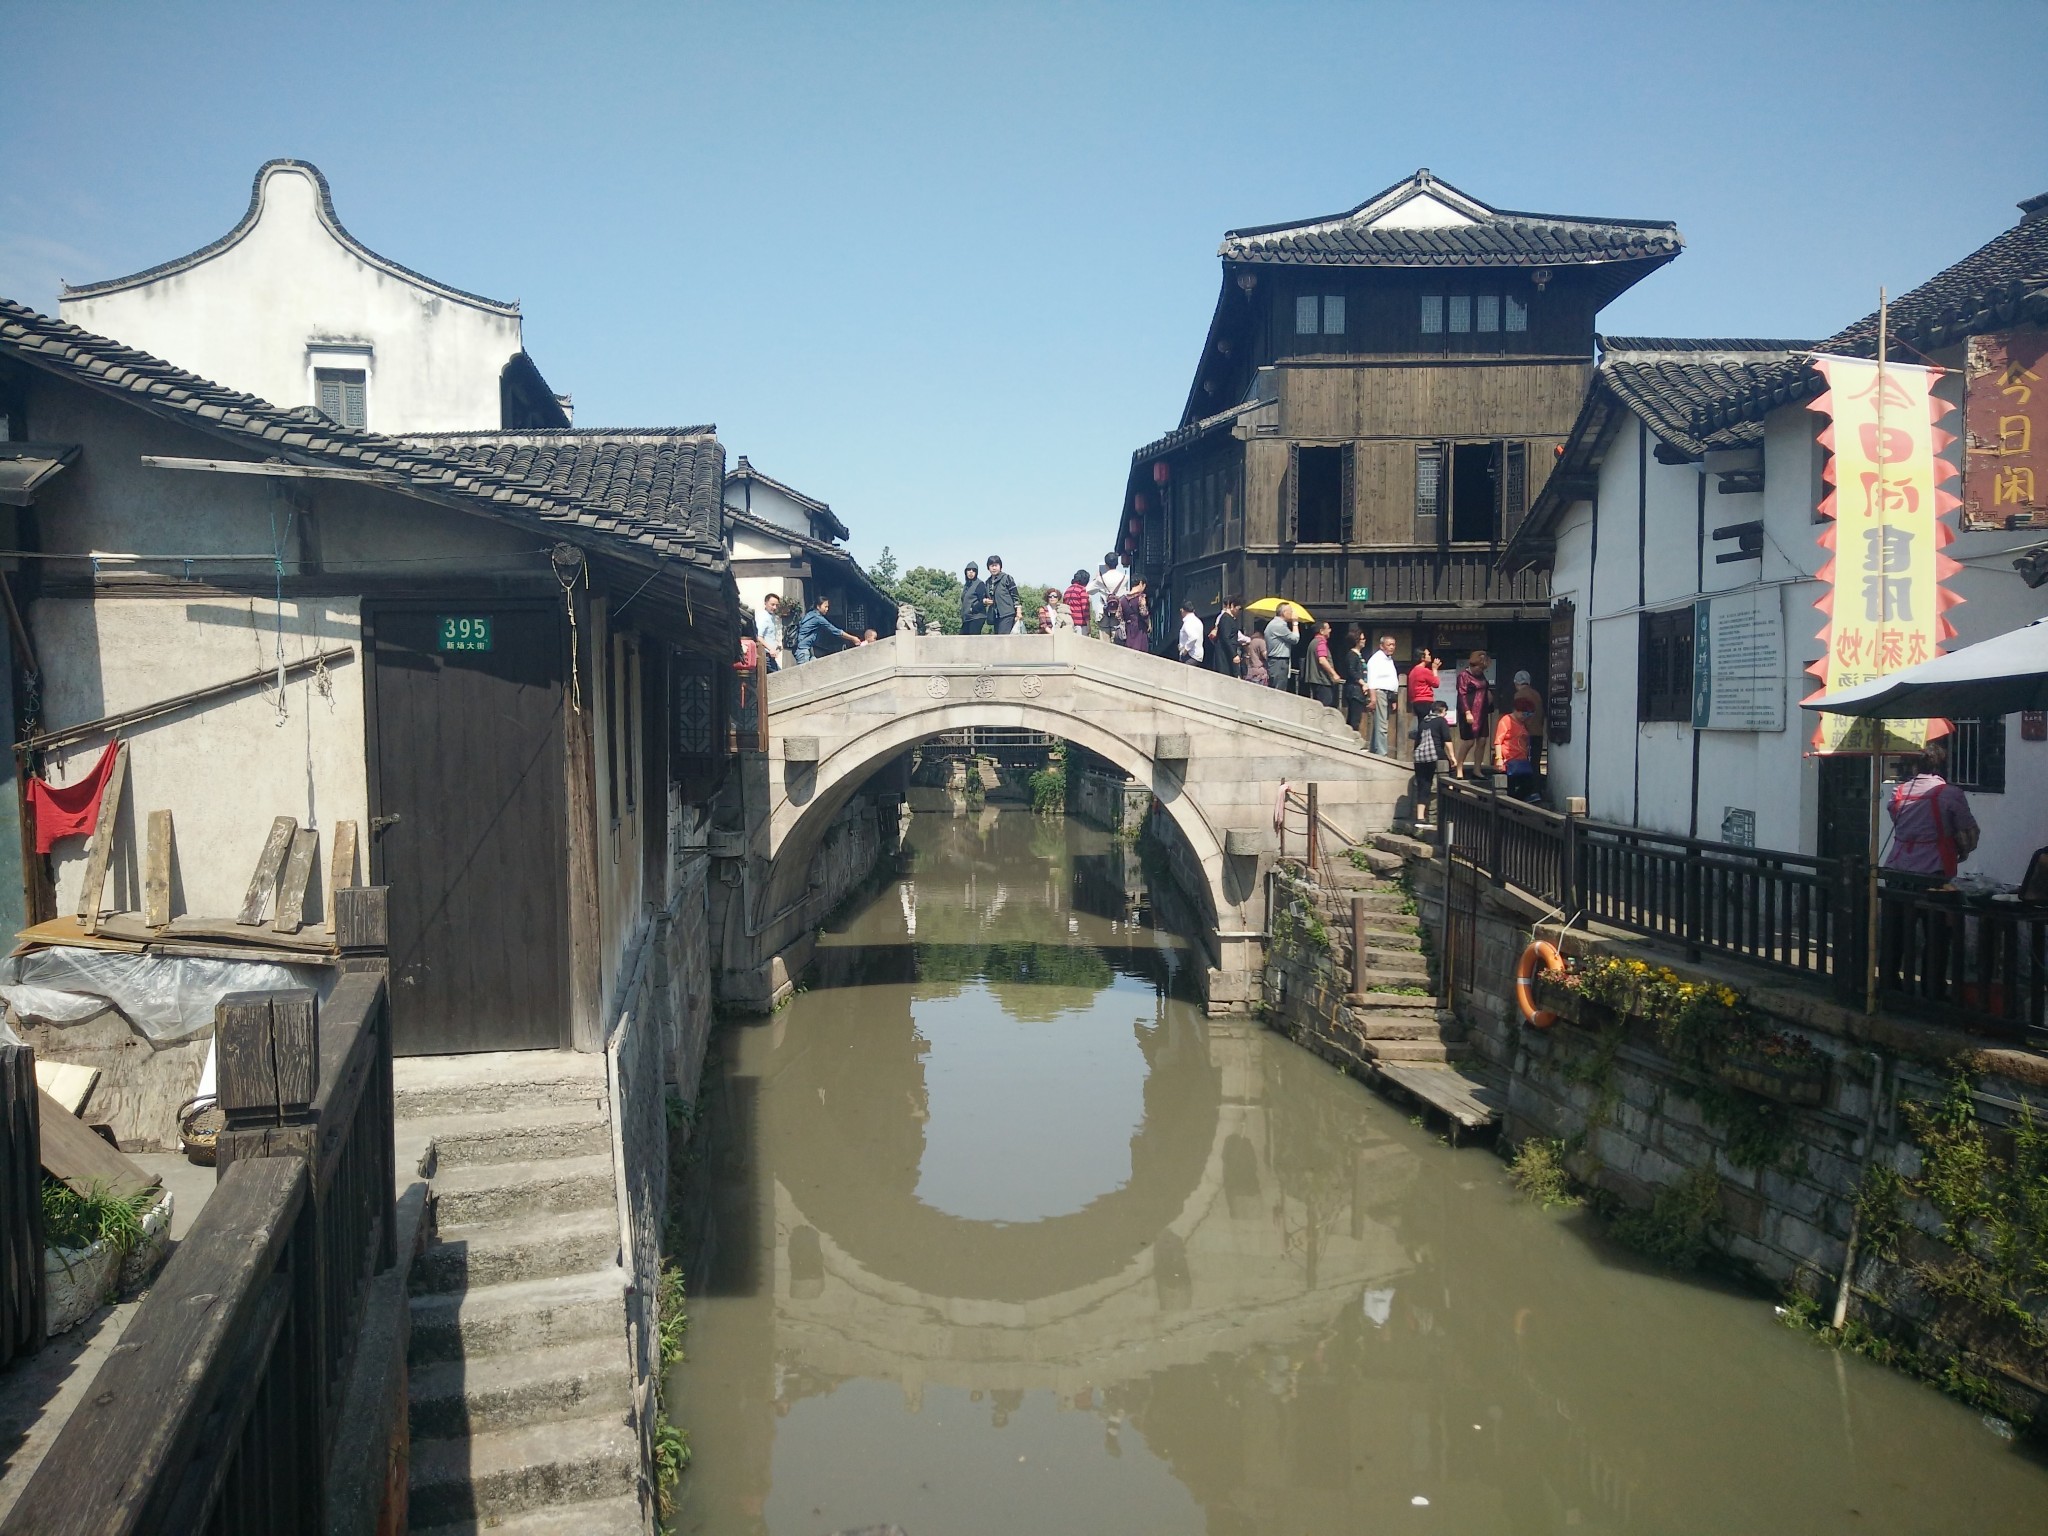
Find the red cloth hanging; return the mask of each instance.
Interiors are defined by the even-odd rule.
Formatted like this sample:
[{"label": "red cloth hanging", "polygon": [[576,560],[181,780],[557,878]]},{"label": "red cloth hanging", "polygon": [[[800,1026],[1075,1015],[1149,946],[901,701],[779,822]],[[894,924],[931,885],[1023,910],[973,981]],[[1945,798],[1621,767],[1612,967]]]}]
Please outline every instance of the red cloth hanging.
[{"label": "red cloth hanging", "polygon": [[28,799],[34,818],[37,853],[48,854],[59,838],[91,832],[96,824],[100,803],[116,760],[119,742],[110,743],[89,773],[72,783],[57,787],[33,775],[28,782]]}]

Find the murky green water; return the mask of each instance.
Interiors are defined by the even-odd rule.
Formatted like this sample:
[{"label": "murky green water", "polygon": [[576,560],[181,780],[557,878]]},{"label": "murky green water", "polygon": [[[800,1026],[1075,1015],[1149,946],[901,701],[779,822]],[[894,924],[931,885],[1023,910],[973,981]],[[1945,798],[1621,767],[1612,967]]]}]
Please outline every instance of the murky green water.
[{"label": "murky green water", "polygon": [[2048,1531],[2048,1472],[1969,1411],[1896,1374],[1822,1350],[1776,1323],[1767,1300],[1652,1270],[1606,1244],[1585,1216],[1546,1214],[1516,1200],[1490,1151],[1453,1150],[1381,1099],[1280,1039],[1192,1006],[1183,946],[1151,927],[1136,861],[1090,828],[988,812],[913,825],[914,868],[826,939],[818,984],[770,1021],[725,1035],[708,1158],[711,1242],[671,1400],[696,1452],[682,1495],[681,1531],[808,1536],[893,1521],[912,1536],[1407,1533],[1863,1533],[1989,1536]]}]

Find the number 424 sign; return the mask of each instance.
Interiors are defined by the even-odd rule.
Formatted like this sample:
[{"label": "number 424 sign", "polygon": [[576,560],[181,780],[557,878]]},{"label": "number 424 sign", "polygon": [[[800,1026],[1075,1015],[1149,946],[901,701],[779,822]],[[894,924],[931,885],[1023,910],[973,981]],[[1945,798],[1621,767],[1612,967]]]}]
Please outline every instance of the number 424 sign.
[{"label": "number 424 sign", "polygon": [[442,615],[437,617],[437,650],[444,652],[487,652],[492,650],[492,618],[488,616],[458,616]]}]

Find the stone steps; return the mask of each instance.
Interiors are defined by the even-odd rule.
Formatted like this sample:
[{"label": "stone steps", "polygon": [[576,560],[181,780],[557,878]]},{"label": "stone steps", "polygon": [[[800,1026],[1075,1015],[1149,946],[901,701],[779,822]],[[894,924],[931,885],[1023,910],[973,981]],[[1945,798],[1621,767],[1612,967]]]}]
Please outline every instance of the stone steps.
[{"label": "stone steps", "polygon": [[394,1110],[401,1120],[492,1114],[510,1117],[507,1112],[555,1108],[578,1104],[602,1109],[608,1100],[603,1056],[565,1052],[501,1052],[437,1058],[409,1058],[394,1081]]},{"label": "stone steps", "polygon": [[462,1437],[415,1440],[411,1449],[409,1509],[412,1529],[469,1520],[502,1532],[501,1517],[545,1508],[630,1497],[636,1493],[639,1464],[638,1438],[620,1415],[556,1422],[537,1423]]},{"label": "stone steps", "polygon": [[413,1265],[411,1290],[416,1295],[463,1290],[467,1287],[588,1272],[616,1262],[619,1242],[615,1212],[604,1210],[560,1215],[544,1220],[522,1219],[445,1227]]},{"label": "stone steps", "polygon": [[486,1223],[541,1213],[556,1214],[612,1207],[615,1197],[613,1160],[609,1152],[557,1158],[537,1158],[448,1169],[436,1173],[431,1193],[439,1221],[455,1225]]},{"label": "stone steps", "polygon": [[407,1144],[419,1144],[436,1229],[412,1269],[408,1396],[410,1432],[409,1521],[419,1536],[463,1536],[487,1530],[506,1536],[642,1531],[640,1436],[636,1423],[603,1058],[536,1052],[407,1064],[396,1092]]},{"label": "stone steps", "polygon": [[411,1536],[536,1536],[642,1536],[644,1529],[638,1497],[627,1495],[588,1502],[540,1508],[481,1520],[461,1520],[428,1528],[412,1527]]},{"label": "stone steps", "polygon": [[472,1437],[487,1432],[576,1417],[607,1415],[623,1420],[632,1403],[631,1378],[622,1338],[614,1335],[466,1359],[444,1360],[415,1368],[409,1380],[409,1422],[415,1439]]},{"label": "stone steps", "polygon": [[597,1155],[610,1153],[610,1124],[601,1100],[585,1100],[573,1103],[522,1109],[519,1113],[453,1114],[420,1118],[413,1128],[427,1137],[434,1150],[434,1167],[421,1170],[428,1177],[439,1171],[536,1159]]},{"label": "stone steps", "polygon": [[1453,1058],[1455,1047],[1441,1040],[1400,1040],[1368,1039],[1364,1048],[1378,1060],[1407,1063],[1446,1062]]},{"label": "stone steps", "polygon": [[416,1367],[459,1358],[543,1348],[587,1339],[616,1337],[621,1327],[625,1289],[624,1269],[616,1267],[491,1285],[470,1293],[447,1291],[415,1296],[411,1301],[411,1357]]}]

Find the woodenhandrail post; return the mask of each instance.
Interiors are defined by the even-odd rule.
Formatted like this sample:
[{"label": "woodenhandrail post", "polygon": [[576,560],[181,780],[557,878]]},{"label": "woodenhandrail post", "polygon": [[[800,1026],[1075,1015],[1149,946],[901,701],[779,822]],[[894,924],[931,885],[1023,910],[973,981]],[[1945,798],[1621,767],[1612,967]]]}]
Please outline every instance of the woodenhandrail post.
[{"label": "woodenhandrail post", "polygon": [[1559,863],[1559,888],[1557,899],[1568,921],[1581,910],[1578,898],[1579,821],[1568,802],[1561,828]]},{"label": "woodenhandrail post", "polygon": [[1367,989],[1360,984],[1366,969],[1364,957],[1366,953],[1366,904],[1363,896],[1354,894],[1351,899],[1352,987],[1353,992],[1363,992]]},{"label": "woodenhandrail post", "polygon": [[1703,898],[1702,883],[1705,877],[1704,861],[1689,852],[1680,862],[1682,938],[1687,959],[1696,962],[1701,958],[1701,932],[1703,925]]},{"label": "woodenhandrail post", "polygon": [[1318,865],[1319,835],[1318,823],[1319,805],[1318,784],[1311,782],[1306,787],[1307,828],[1306,833],[1306,860],[1309,873],[1315,873]]}]

